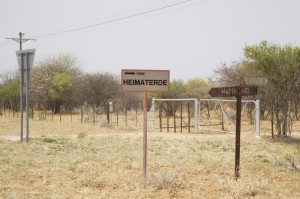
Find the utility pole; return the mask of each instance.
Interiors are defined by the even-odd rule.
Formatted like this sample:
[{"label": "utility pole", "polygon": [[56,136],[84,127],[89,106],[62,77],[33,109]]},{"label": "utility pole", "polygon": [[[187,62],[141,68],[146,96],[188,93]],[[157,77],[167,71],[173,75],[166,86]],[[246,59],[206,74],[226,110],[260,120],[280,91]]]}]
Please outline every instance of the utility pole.
[{"label": "utility pole", "polygon": [[[21,118],[20,125],[20,139],[22,143],[23,141],[23,105],[24,107],[23,96],[24,78],[24,67],[23,69],[24,56],[21,55],[20,66],[20,120]],[[10,39],[15,41],[19,43],[20,45],[20,52],[22,49],[22,43],[31,40],[35,41],[36,39],[27,38],[23,38],[23,37],[25,34],[26,33],[19,32],[19,38],[7,38],[5,39]],[[26,105],[27,123],[27,130],[28,128],[28,91],[29,90],[26,90]],[[27,81],[26,88],[26,89],[28,89],[28,83]],[[26,74],[27,76],[28,79],[28,70]],[[28,58],[27,57],[26,62],[28,62]],[[28,135],[27,137],[27,144],[28,142]],[[27,131],[28,133],[28,130]]]},{"label": "utility pole", "polygon": [[30,40],[35,41],[36,41],[36,39],[28,38],[24,38],[22,37],[26,34],[25,33],[19,32],[19,38],[7,38],[5,39],[10,39],[15,41],[19,43],[20,45],[20,49],[18,50],[22,50],[22,43],[23,43]]}]

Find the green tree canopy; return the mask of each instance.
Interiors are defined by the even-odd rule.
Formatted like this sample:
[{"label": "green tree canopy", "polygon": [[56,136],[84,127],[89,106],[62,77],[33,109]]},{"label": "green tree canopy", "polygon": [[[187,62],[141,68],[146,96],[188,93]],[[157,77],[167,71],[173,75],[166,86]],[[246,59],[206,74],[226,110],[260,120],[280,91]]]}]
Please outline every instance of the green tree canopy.
[{"label": "green tree canopy", "polygon": [[16,81],[10,81],[9,83],[1,88],[0,89],[0,95],[2,103],[3,104],[9,104],[11,108],[11,109],[15,110],[18,106],[20,95],[20,87],[18,82]]},{"label": "green tree canopy", "polygon": [[271,44],[266,41],[263,41],[257,45],[249,46],[245,46],[244,52],[246,59],[245,66],[248,66],[248,68],[253,68],[257,69],[262,72],[275,87],[277,91],[285,93],[287,95],[294,91],[295,87],[299,84],[300,72],[300,47],[293,47],[289,44],[284,46],[277,45],[275,44]]},{"label": "green tree canopy", "polygon": [[[277,131],[279,135],[283,134],[285,137],[287,134],[287,126],[288,102],[294,99],[294,96],[297,95],[300,78],[300,48],[289,45],[282,46],[270,43],[263,41],[256,45],[246,46],[244,50],[245,58],[244,66],[249,69],[256,69],[260,71],[262,75],[266,76],[271,84],[270,90],[272,91],[276,107],[277,127]],[[283,124],[281,129],[281,120],[279,116],[280,111],[283,115]]]},{"label": "green tree canopy", "polygon": [[36,103],[43,104],[45,107],[50,108],[50,106],[56,114],[59,110],[60,106],[67,102],[72,103],[69,101],[75,100],[73,87],[76,81],[81,74],[79,67],[78,62],[76,58],[69,54],[58,54],[60,55],[50,56],[37,63],[37,65],[32,69],[32,73],[30,86],[30,90],[31,100]]},{"label": "green tree canopy", "polygon": [[64,73],[56,73],[51,81],[51,83],[50,87],[48,91],[49,96],[53,102],[54,101],[59,100],[63,101],[63,97],[71,90],[73,84],[73,80],[71,76],[71,75]]},{"label": "green tree canopy", "polygon": [[211,87],[215,86],[215,84],[214,82],[210,80],[206,80],[199,78],[195,78],[187,81],[185,85],[186,87],[186,93],[187,97],[194,98],[205,98],[209,97],[208,93]]},{"label": "green tree canopy", "polygon": [[179,79],[180,80],[174,80],[171,82],[170,83],[170,87],[169,92],[165,92],[161,93],[151,94],[151,97],[167,99],[172,99],[181,98],[185,97],[186,93],[186,88],[185,83],[184,81]]}]

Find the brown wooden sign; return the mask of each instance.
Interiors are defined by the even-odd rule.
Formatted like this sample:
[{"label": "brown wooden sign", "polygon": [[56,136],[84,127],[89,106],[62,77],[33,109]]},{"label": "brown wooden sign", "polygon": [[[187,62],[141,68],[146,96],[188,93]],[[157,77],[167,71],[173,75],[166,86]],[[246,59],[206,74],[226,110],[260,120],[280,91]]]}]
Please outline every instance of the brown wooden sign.
[{"label": "brown wooden sign", "polygon": [[258,87],[256,86],[239,86],[235,87],[223,87],[211,88],[211,90],[209,92],[210,96],[215,97],[223,97],[238,96],[246,96],[257,95],[258,89]]},{"label": "brown wooden sign", "polygon": [[235,153],[235,174],[236,180],[239,176],[240,160],[240,142],[241,122],[241,102],[242,96],[246,96],[257,95],[258,90],[258,86],[238,86],[234,87],[224,87],[212,88],[209,92],[209,94],[213,97],[226,97],[235,96],[237,100],[236,111],[236,134]]}]

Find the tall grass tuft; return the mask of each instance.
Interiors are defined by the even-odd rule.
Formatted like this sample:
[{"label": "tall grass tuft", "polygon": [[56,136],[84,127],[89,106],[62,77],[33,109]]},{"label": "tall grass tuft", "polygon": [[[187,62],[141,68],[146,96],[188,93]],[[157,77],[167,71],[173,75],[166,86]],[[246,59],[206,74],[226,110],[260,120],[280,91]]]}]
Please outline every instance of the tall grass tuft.
[{"label": "tall grass tuft", "polygon": [[77,138],[79,139],[83,139],[87,137],[87,133],[85,132],[81,132],[77,133]]}]

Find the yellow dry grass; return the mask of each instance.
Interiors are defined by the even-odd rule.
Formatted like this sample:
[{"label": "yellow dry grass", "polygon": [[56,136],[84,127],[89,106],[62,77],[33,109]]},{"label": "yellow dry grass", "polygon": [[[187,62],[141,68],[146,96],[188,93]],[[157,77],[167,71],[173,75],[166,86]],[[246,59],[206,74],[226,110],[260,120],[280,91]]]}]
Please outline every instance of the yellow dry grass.
[{"label": "yellow dry grass", "polygon": [[[81,123],[77,121],[60,123],[59,120],[32,120],[30,124],[30,140],[29,144],[12,141],[0,138],[0,198],[13,198],[17,199],[30,198],[58,199],[63,198],[185,198],[300,198],[300,141],[299,134],[295,134],[293,139],[273,140],[265,136],[260,139],[255,138],[254,135],[243,135],[241,139],[241,165],[240,172],[241,176],[238,180],[234,180],[234,159],[235,151],[234,146],[235,136],[231,134],[217,134],[201,133],[197,134],[179,133],[148,133],[148,171],[146,180],[142,176],[142,132],[140,127],[123,127],[119,126],[101,127],[91,124]],[[0,135],[19,135],[19,119],[0,116]]]}]

